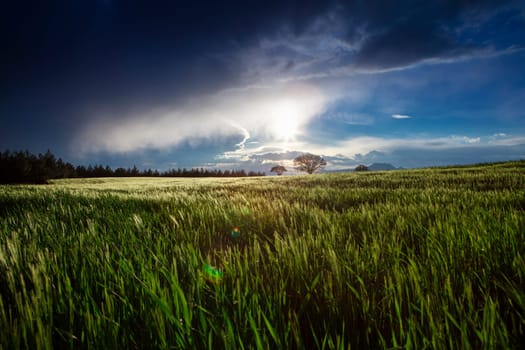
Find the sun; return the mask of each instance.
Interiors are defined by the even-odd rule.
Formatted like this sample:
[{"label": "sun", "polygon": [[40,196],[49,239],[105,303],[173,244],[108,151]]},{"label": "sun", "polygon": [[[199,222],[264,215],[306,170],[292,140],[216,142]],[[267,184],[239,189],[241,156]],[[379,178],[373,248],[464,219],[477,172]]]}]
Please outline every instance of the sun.
[{"label": "sun", "polygon": [[271,131],[273,137],[280,141],[290,141],[294,140],[298,133],[300,124],[300,110],[296,102],[292,100],[284,100],[276,103],[272,106]]}]

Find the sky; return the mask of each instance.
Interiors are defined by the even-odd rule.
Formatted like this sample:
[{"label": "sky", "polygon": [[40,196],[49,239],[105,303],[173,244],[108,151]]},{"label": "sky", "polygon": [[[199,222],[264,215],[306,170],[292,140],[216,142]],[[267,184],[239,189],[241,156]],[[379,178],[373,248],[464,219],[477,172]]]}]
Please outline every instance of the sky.
[{"label": "sky", "polygon": [[27,150],[40,154],[50,149],[55,155],[73,163],[160,169],[195,167],[268,171],[273,165],[282,164],[291,170],[293,157],[305,152],[321,155],[327,162],[326,170],[352,169],[359,164],[386,163],[405,168],[525,159],[525,3],[521,1],[281,1],[223,1],[52,0],[46,1],[3,1],[0,13],[0,150]]}]

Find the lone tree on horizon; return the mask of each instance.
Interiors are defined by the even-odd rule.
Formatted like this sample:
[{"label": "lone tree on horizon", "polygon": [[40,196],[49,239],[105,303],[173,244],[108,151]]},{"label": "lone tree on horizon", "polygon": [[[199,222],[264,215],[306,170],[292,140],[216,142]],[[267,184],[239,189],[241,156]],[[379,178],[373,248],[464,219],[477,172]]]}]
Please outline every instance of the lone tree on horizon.
[{"label": "lone tree on horizon", "polygon": [[282,165],[278,165],[271,168],[270,172],[273,172],[280,176],[281,175],[288,170],[283,166]]},{"label": "lone tree on horizon", "polygon": [[299,156],[294,159],[294,165],[297,170],[307,172],[309,175],[316,171],[325,167],[326,166],[326,162],[321,156],[308,153],[306,153]]}]

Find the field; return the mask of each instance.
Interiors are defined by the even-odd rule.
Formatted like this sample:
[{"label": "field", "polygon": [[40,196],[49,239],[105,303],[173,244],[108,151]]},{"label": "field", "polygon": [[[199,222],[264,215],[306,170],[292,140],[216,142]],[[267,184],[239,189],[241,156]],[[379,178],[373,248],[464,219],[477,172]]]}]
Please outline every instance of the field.
[{"label": "field", "polygon": [[152,178],[58,180],[47,186],[0,186],[0,349],[92,348],[97,349],[222,349],[359,349],[372,348],[487,349],[520,348],[525,340],[525,161],[473,166],[382,172],[232,179],[164,179]]}]

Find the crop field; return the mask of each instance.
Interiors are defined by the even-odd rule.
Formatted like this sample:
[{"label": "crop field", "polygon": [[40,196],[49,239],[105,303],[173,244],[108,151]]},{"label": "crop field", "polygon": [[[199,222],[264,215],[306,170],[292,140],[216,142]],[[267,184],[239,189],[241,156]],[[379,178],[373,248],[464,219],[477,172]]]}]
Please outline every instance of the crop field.
[{"label": "crop field", "polygon": [[88,348],[93,349],[399,349],[488,349],[521,348],[525,340],[525,161],[472,166],[380,172],[322,174],[303,176],[225,179],[113,178],[56,180],[50,185],[0,186],[0,349]]}]

